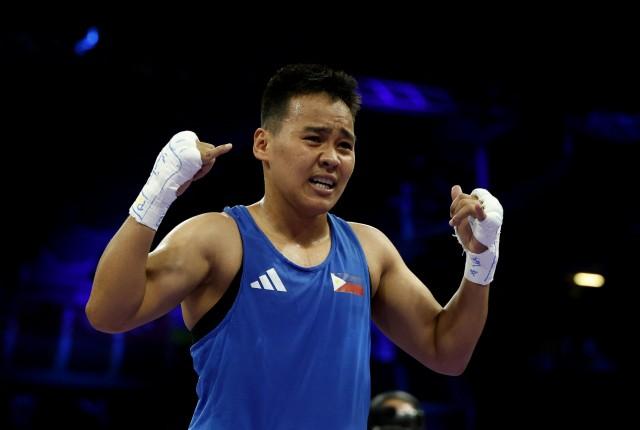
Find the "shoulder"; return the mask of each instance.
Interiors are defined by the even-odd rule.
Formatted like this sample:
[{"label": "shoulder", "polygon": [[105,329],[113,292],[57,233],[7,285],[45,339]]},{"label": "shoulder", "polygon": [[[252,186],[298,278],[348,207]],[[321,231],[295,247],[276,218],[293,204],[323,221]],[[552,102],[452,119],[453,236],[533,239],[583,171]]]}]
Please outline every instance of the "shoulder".
[{"label": "shoulder", "polygon": [[201,214],[188,219],[182,222],[172,229],[161,242],[159,246],[183,247],[188,247],[195,251],[199,251],[203,253],[208,257],[214,256],[219,253],[223,254],[225,250],[230,250],[237,247],[233,245],[241,246],[241,238],[236,223],[232,217],[222,212],[212,212]]},{"label": "shoulder", "polygon": [[167,238],[178,238],[187,236],[192,239],[199,238],[206,238],[211,235],[223,234],[236,225],[232,217],[222,212],[208,212],[192,217],[182,222],[175,227],[168,233]]},{"label": "shoulder", "polygon": [[373,292],[375,293],[381,279],[385,273],[400,257],[395,247],[391,241],[382,231],[375,227],[365,224],[353,222],[348,222],[359,241],[365,253],[371,277]]},{"label": "shoulder", "polygon": [[347,222],[358,238],[365,250],[372,247],[375,248],[382,246],[384,247],[389,246],[393,246],[388,237],[379,229],[370,225],[354,222]]}]

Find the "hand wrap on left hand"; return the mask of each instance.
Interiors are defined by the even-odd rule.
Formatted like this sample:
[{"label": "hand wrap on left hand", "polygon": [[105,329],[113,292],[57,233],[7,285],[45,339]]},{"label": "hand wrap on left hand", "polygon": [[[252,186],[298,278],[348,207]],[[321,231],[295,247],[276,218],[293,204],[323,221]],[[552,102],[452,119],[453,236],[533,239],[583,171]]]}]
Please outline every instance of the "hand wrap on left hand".
[{"label": "hand wrap on left hand", "polygon": [[[502,222],[503,220],[503,208],[499,201],[488,191],[481,188],[472,190],[471,195],[477,196],[484,209],[486,215],[485,219],[481,221],[471,216],[467,217],[474,236],[477,240],[489,249],[481,253],[477,254],[465,249],[466,257],[465,272],[464,276],[469,280],[482,285],[486,285],[492,282],[494,275],[499,255],[499,242]],[[456,229],[456,236],[462,245]]]}]

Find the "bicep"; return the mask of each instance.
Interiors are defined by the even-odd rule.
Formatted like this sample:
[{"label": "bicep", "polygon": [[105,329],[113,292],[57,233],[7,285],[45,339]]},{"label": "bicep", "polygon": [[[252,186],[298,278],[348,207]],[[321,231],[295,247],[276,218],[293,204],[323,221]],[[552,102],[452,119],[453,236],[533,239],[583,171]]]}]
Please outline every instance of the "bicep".
[{"label": "bicep", "polygon": [[132,322],[135,327],[147,323],[164,315],[180,304],[194,289],[203,284],[211,270],[210,263],[204,252],[190,232],[178,232],[165,238],[155,250],[149,254],[146,267],[146,279],[144,298]]},{"label": "bicep", "polygon": [[376,324],[392,341],[406,352],[427,366],[435,359],[435,329],[438,315],[442,308],[425,285],[406,265],[393,245],[390,243],[383,245],[386,249],[382,258],[382,265],[378,288],[373,300],[373,317]]}]

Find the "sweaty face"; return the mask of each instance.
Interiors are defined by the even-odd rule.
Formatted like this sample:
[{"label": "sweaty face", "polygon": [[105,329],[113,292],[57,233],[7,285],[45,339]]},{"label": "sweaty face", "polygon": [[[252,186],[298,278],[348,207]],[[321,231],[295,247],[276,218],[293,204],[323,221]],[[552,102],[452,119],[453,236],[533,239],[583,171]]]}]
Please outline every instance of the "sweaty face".
[{"label": "sweaty face", "polygon": [[322,214],[330,210],[336,203],[343,192],[353,171],[355,162],[355,147],[354,122],[350,111],[344,102],[332,99],[323,93],[293,97],[289,105],[289,113],[283,121],[279,132],[271,135],[271,147],[269,153],[269,162],[266,172],[267,186],[281,198],[310,215]]}]

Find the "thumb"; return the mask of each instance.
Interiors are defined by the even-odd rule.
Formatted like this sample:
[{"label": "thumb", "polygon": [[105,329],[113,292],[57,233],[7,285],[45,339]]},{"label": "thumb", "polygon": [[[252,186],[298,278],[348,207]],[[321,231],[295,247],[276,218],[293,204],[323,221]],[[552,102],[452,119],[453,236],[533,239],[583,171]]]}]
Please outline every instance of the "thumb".
[{"label": "thumb", "polygon": [[462,190],[460,186],[458,185],[454,185],[451,189],[451,196],[452,200],[455,200],[457,196],[459,196],[462,192]]}]

